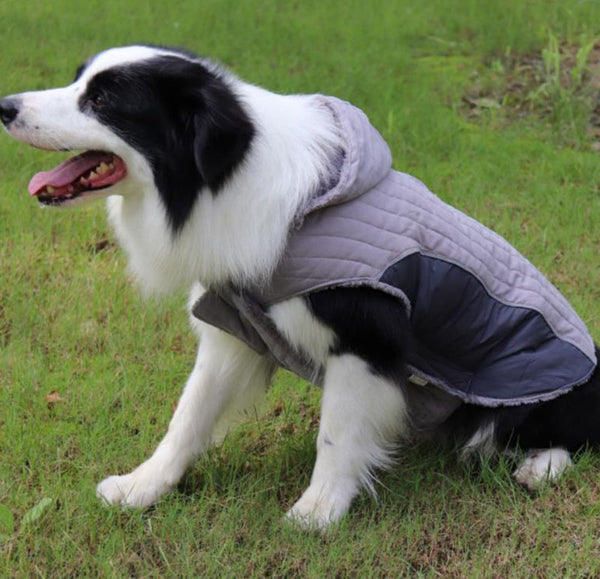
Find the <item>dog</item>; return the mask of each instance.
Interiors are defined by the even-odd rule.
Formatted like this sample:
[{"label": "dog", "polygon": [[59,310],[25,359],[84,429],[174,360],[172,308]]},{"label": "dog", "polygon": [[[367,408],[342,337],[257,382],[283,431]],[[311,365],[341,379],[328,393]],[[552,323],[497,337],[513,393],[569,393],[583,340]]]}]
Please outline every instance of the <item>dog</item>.
[{"label": "dog", "polygon": [[[386,227],[363,222],[378,212],[379,175],[388,175],[390,161],[380,137],[350,105],[317,95],[278,95],[245,82],[210,61],[180,49],[139,45],[108,49],[85,62],[67,87],[9,96],[0,100],[0,118],[10,136],[37,148],[60,151],[84,151],[50,171],[33,176],[28,189],[41,205],[64,208],[106,197],[109,220],[129,259],[129,267],[144,293],[166,293],[183,286],[190,289],[191,322],[200,339],[196,362],[164,437],[150,458],[128,474],[108,477],[97,486],[97,494],[106,504],[139,507],[151,505],[176,486],[186,471],[266,391],[277,367],[284,366],[324,386],[315,465],[309,486],[286,516],[303,527],[325,529],[343,516],[362,488],[374,493],[374,471],[391,467],[400,441],[440,433],[453,440],[462,456],[525,450],[514,478],[531,488],[559,477],[571,463],[570,453],[600,439],[600,379],[595,368],[596,349],[587,331],[555,290],[500,238],[442,203],[409,176],[393,177],[411,200],[408,210],[384,209],[396,239],[420,219],[418,230],[433,229],[429,219],[412,216],[422,199],[444,214],[442,227],[460,227],[461,232],[477,231],[544,288],[545,298],[567,313],[548,322],[536,307],[515,308],[490,297],[484,272],[466,276],[462,264],[416,249],[402,263],[404,274],[388,267],[384,291],[381,276],[353,273],[354,260],[321,254],[314,240],[334,236],[335,244],[357,248],[361,268],[376,267],[359,252],[374,253]],[[512,339],[512,334],[535,324],[562,336],[546,335],[532,355],[530,347],[494,358],[496,370],[509,358],[514,361],[520,385],[529,385],[541,374],[545,385],[561,374],[555,390],[514,391],[511,369],[500,372],[507,382],[505,390],[473,392],[474,378],[463,391],[437,379],[437,346],[449,348],[461,363],[444,362],[459,384],[465,371],[474,376],[479,362],[462,361],[484,344],[494,349]],[[502,338],[489,340],[482,333],[498,310],[501,318],[527,312]],[[444,267],[444,290],[425,303],[421,293],[408,297],[417,278],[422,287]],[[447,336],[427,316],[439,309],[457,308]],[[487,312],[483,325],[463,297],[467,286],[478,292],[477,304]],[[549,371],[542,363],[551,344],[558,349]],[[368,151],[356,162],[355,139],[368,144]],[[477,332],[462,331],[463,320],[474,316]],[[454,277],[469,281],[460,294],[452,290]],[[338,266],[345,270],[337,282],[310,276],[334,276]],[[393,272],[404,279],[400,290],[389,281]],[[358,184],[376,193],[359,196]],[[498,372],[489,372],[488,382],[497,383]],[[356,238],[369,228],[367,243]],[[351,224],[340,232],[335,228],[345,220]],[[281,289],[292,276],[296,286]],[[350,186],[347,171],[357,171]],[[350,204],[354,213],[341,215]],[[420,340],[428,332],[435,338]],[[346,130],[355,132],[345,141]]]}]

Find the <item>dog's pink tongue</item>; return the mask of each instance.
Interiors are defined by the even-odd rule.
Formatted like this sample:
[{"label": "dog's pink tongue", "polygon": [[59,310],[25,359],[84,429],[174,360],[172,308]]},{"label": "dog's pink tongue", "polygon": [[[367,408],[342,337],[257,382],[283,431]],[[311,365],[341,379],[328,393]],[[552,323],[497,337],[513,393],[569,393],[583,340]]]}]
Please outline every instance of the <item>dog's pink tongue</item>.
[{"label": "dog's pink tongue", "polygon": [[95,151],[89,151],[65,161],[53,170],[39,173],[33,176],[28,186],[29,195],[35,196],[48,186],[56,188],[63,187],[75,181],[79,178],[85,175],[103,162],[108,164],[113,160],[113,156],[109,154]]}]

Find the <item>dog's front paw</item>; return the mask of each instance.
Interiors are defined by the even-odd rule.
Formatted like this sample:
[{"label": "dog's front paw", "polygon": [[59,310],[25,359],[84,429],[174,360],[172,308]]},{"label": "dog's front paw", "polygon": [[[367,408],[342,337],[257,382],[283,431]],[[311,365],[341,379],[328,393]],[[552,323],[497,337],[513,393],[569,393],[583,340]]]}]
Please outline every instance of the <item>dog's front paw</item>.
[{"label": "dog's front paw", "polygon": [[[101,499],[105,503],[109,505],[127,504],[126,498],[131,495],[132,486],[131,483],[132,474],[117,476],[111,476],[105,479],[97,485],[96,492],[97,497]],[[135,505],[138,506],[145,506],[143,505]]]},{"label": "dog's front paw", "polygon": [[309,530],[313,530],[324,531],[333,524],[337,522],[348,510],[354,493],[336,492],[328,491],[324,488],[317,489],[311,485],[302,496],[286,514],[286,518],[302,528]]},{"label": "dog's front paw", "polygon": [[171,490],[173,485],[168,484],[159,474],[154,474],[148,473],[146,469],[140,467],[129,474],[118,476],[110,476],[98,484],[96,491],[97,496],[104,502],[109,505],[119,505],[142,508],[150,506],[160,499],[165,493]]}]

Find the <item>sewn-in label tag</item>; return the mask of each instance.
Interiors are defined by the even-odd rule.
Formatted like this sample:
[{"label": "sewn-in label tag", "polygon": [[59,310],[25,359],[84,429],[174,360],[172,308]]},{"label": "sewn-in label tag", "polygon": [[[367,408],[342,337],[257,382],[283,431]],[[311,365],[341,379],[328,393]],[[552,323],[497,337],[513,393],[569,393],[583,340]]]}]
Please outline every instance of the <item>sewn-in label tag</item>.
[{"label": "sewn-in label tag", "polygon": [[420,386],[424,386],[428,384],[428,380],[424,378],[413,373],[408,378],[409,381],[414,384]]}]

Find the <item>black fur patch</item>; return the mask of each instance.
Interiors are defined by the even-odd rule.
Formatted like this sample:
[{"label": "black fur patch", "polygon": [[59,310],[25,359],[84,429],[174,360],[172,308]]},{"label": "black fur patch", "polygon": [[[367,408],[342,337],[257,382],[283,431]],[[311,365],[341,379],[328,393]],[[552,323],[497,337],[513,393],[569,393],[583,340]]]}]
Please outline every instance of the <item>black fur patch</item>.
[{"label": "black fur patch", "polygon": [[349,353],[360,357],[377,373],[391,378],[397,381],[406,377],[405,363],[405,354],[411,343],[411,331],[405,309],[398,299],[381,291],[366,287],[338,288],[313,293],[307,298],[313,313],[322,322],[333,330],[337,339],[332,353],[339,354]]},{"label": "black fur patch", "polygon": [[180,230],[185,223],[202,188],[207,186],[215,195],[244,159],[255,133],[254,125],[225,81],[200,62],[175,55],[160,55],[146,61],[114,67],[98,73],[91,79],[79,102],[82,111],[94,116],[147,158],[153,170],[156,183],[174,231]]}]

